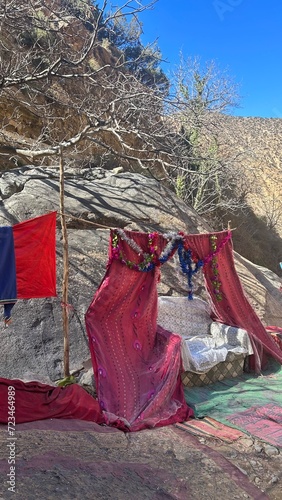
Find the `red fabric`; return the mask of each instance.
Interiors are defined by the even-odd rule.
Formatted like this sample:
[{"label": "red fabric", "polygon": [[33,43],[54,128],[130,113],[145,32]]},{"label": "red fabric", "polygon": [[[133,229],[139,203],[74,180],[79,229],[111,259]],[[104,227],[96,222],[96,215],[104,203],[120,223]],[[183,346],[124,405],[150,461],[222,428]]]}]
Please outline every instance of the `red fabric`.
[{"label": "red fabric", "polygon": [[[180,373],[182,369],[180,346],[181,338],[157,327],[157,290],[156,286],[159,276],[159,269],[146,273],[131,270],[119,261],[114,260],[108,267],[106,274],[86,314],[86,323],[95,375],[98,398],[108,424],[116,426],[125,430],[133,431],[170,424],[183,421],[192,416],[193,412],[185,402]],[[141,233],[128,233],[144,250],[148,251],[148,236]],[[138,259],[135,252],[122,240],[120,246],[126,258],[132,260]],[[160,253],[165,245],[166,240],[159,235],[158,248]]]},{"label": "red fabric", "polygon": [[[101,424],[105,421],[98,402],[81,387],[75,384],[64,388],[60,387],[55,387],[37,382],[30,382],[26,383],[19,380],[11,380],[0,377],[0,424],[5,424],[8,422],[12,425],[14,416],[16,424],[52,418],[75,419],[85,420],[95,422]],[[9,388],[14,388],[15,396]],[[13,413],[13,407],[15,407],[15,413]],[[8,398],[10,394],[10,401]]]},{"label": "red fabric", "polygon": [[16,264],[17,298],[22,299],[40,298],[56,296],[56,254],[55,250],[56,238],[56,211],[48,214],[31,219],[13,226],[13,231],[15,254]]},{"label": "red fabric", "polygon": [[[255,353],[253,359],[252,367],[258,372],[260,371],[265,358],[263,357],[266,353],[270,355],[282,364],[282,355],[281,351],[268,333],[245,296],[240,280],[236,271],[234,262],[232,242],[229,240],[220,251],[217,257],[219,276],[221,284],[222,301],[217,301],[213,291],[212,278],[213,273],[211,263],[205,265],[203,269],[207,288],[213,303],[213,307],[217,320],[228,325],[244,328],[250,335]],[[204,259],[211,251],[210,238],[211,234],[199,234],[185,236],[188,245],[200,259]],[[214,233],[217,237],[217,246],[228,235],[227,231]]]}]

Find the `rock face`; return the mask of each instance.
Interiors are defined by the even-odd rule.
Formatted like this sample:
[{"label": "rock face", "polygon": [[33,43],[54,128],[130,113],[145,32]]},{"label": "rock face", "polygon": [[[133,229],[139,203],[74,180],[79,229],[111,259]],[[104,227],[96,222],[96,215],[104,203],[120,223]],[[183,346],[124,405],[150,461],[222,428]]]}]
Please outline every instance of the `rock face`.
[{"label": "rock face", "polygon": [[[199,216],[156,180],[137,174],[86,168],[78,170],[67,170],[65,176],[65,211],[67,215],[69,254],[69,297],[70,365],[71,371],[79,370],[90,356],[84,318],[85,313],[104,274],[107,260],[109,227],[119,227],[135,230],[166,232],[170,230],[191,233],[207,232],[209,228]],[[2,330],[0,338],[1,358],[1,377],[35,380],[45,382],[55,381],[63,376],[63,339],[61,289],[63,267],[62,258],[62,239],[58,212],[57,237],[57,298],[18,301],[13,310],[13,321],[9,327]],[[11,225],[59,209],[59,173],[57,167],[37,168],[30,166],[3,173],[0,179],[1,204],[0,209],[0,225]],[[264,323],[282,326],[282,295],[279,291],[280,281],[277,276],[236,256],[236,266],[247,295]],[[160,293],[186,295],[185,282],[173,262],[163,267]],[[199,282],[198,293],[203,288]]]}]

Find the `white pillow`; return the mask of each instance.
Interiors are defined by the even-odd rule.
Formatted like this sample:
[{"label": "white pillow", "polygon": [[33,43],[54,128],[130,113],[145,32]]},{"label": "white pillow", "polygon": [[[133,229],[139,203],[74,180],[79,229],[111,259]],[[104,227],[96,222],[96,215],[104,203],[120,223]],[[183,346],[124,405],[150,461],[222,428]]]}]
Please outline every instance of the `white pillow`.
[{"label": "white pillow", "polygon": [[211,311],[209,304],[201,299],[196,297],[192,300],[190,300],[186,297],[160,296],[158,298],[158,316],[157,323],[165,329],[185,337],[187,336],[201,334],[209,334],[209,329],[211,321],[212,321],[210,317]]},{"label": "white pillow", "polygon": [[247,332],[245,329],[229,326],[224,324],[215,322],[211,322],[210,328],[210,332],[211,336],[215,339],[217,346],[225,344],[229,351],[236,352],[236,349],[240,349],[244,352],[249,354],[253,354],[253,350],[252,346],[251,341]]}]

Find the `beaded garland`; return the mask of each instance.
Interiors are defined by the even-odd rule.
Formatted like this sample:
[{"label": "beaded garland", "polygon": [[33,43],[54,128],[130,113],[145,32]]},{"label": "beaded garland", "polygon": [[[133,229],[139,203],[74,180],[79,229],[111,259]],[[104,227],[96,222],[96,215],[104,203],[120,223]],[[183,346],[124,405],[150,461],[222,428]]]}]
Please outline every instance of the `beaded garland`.
[{"label": "beaded garland", "polygon": [[[205,265],[211,262],[213,274],[212,278],[213,290],[217,300],[221,301],[223,297],[220,291],[221,283],[219,277],[218,265],[216,257],[224,245],[231,237],[231,232],[229,231],[226,237],[217,246],[217,235],[210,235],[211,248],[211,252],[207,257],[202,260],[199,259],[193,254],[191,249],[185,247],[184,242],[184,233],[169,233],[163,236],[169,240],[166,246],[158,258],[157,252],[158,248],[156,241],[158,233],[148,233],[148,244],[149,252],[144,252],[136,242],[127,236],[125,232],[121,229],[115,229],[112,238],[112,258],[120,261],[132,270],[143,272],[148,272],[168,261],[173,255],[177,248],[181,271],[187,276],[188,282],[188,299],[193,300],[193,291],[192,276],[196,273]],[[142,259],[140,263],[136,263],[125,258],[119,246],[119,237],[127,243]]]}]

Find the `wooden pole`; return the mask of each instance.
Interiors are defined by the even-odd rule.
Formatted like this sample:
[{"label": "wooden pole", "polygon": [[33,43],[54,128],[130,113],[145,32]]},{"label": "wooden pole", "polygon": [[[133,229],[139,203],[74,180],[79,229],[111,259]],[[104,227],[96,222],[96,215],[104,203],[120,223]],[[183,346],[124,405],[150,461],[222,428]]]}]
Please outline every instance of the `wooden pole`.
[{"label": "wooden pole", "polygon": [[63,306],[62,310],[63,324],[64,348],[64,377],[70,377],[69,362],[69,332],[68,311],[67,307],[68,301],[68,292],[69,270],[68,240],[66,223],[66,219],[64,211],[64,166],[63,153],[61,148],[60,153],[60,216],[62,233],[63,247],[63,270],[62,293],[62,300]]}]

